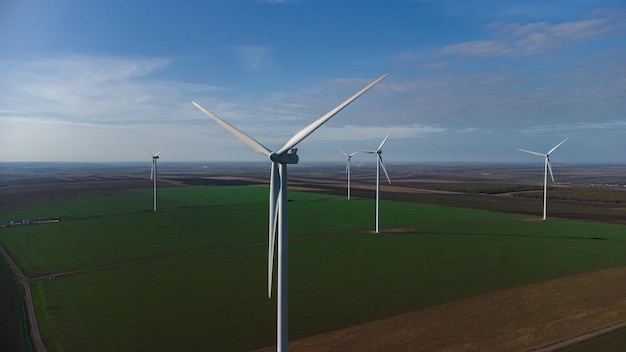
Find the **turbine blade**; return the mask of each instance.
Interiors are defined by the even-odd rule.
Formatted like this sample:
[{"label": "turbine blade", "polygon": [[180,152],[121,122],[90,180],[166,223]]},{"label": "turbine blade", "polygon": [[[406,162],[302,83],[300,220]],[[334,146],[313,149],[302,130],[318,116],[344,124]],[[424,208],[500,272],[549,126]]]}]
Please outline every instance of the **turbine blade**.
[{"label": "turbine blade", "polygon": [[536,155],[540,156],[545,157],[545,154],[540,153],[532,151],[530,151],[522,149],[517,149],[520,151],[521,151],[535,155]]},{"label": "turbine blade", "polygon": [[360,152],[361,153],[373,154],[377,154],[377,151],[364,150],[360,150],[356,152],[355,153],[355,154]]},{"label": "turbine blade", "polygon": [[168,148],[166,147],[164,148],[152,156],[156,157],[157,156],[162,152]]},{"label": "turbine blade", "polygon": [[150,180],[153,180],[154,173],[154,169],[155,163],[154,158],[153,160],[151,170]]},{"label": "turbine blade", "polygon": [[271,151],[257,141],[240,130],[236,128],[220,118],[218,116],[207,110],[195,102],[192,102],[196,107],[223,127],[230,132],[253,150],[258,152],[267,156],[271,155]]},{"label": "turbine blade", "polygon": [[323,124],[348,105],[367,91],[387,76],[387,73],[371,83],[360,91],[312,123],[301,130],[292,137],[277,153],[279,155],[284,153],[291,149],[300,142],[308,136]]},{"label": "turbine blade", "polygon": [[273,274],[273,265],[276,233],[278,210],[279,210],[278,197],[280,189],[280,177],[277,163],[272,163],[270,183],[269,217],[268,249],[268,297],[271,297]]},{"label": "turbine blade", "polygon": [[380,151],[390,136],[393,131],[393,129],[392,129],[385,138],[380,145],[377,150],[378,151]]},{"label": "turbine blade", "polygon": [[568,137],[553,148],[546,154],[549,155],[553,152],[559,147],[568,139],[570,138]]},{"label": "turbine blade", "polygon": [[348,158],[346,162],[346,165],[345,174],[348,174],[350,163],[350,159]]},{"label": "turbine blade", "polygon": [[391,183],[391,182],[388,174],[383,162],[382,157],[379,153],[378,156],[378,158],[381,166],[384,172],[389,183],[390,185]]},{"label": "turbine blade", "polygon": [[347,157],[348,157],[348,154],[343,151],[342,149],[338,148],[338,149],[341,153]]},{"label": "turbine blade", "polygon": [[355,151],[357,152],[354,152],[348,155],[350,157],[351,157],[359,153],[359,151]]},{"label": "turbine blade", "polygon": [[552,180],[554,184],[555,182],[551,166],[550,160],[548,156],[546,156],[546,160],[549,172]]}]

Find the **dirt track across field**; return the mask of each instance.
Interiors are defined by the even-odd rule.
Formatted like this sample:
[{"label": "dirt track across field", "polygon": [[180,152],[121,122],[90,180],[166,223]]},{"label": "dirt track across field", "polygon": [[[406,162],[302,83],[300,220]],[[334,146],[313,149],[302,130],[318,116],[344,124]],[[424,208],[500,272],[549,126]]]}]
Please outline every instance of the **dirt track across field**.
[{"label": "dirt track across field", "polygon": [[24,292],[24,300],[31,337],[35,351],[40,352],[47,352],[47,350],[40,333],[30,288],[30,284],[28,279],[17,265],[13,259],[1,244],[0,246],[0,255],[4,256],[7,260],[12,269],[17,275]]},{"label": "dirt track across field", "polygon": [[[289,342],[290,351],[311,352],[338,351],[532,351],[606,327],[626,322],[626,267],[611,269],[526,285],[521,287],[485,294],[346,328]],[[267,347],[256,352],[272,352],[276,347]]]}]

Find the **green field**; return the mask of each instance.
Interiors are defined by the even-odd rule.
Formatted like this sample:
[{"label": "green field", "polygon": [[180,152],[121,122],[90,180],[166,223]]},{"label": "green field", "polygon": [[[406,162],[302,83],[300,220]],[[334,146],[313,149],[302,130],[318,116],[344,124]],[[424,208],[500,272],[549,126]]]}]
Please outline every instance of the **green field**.
[{"label": "green field", "polygon": [[26,352],[33,350],[26,321],[26,315],[24,307],[24,302],[20,285],[16,276],[11,270],[9,265],[3,256],[0,256],[0,340],[0,351]]},{"label": "green field", "polygon": [[[0,240],[28,276],[56,275],[56,279],[42,278],[31,283],[44,340],[51,351],[225,350],[242,351],[273,344],[275,337],[275,299],[266,298],[267,246],[267,188],[253,186],[169,188],[160,191],[161,212],[150,212],[149,190],[128,191],[120,200],[84,199],[77,205],[69,203],[51,211],[73,220],[54,224],[6,228],[0,233]],[[289,198],[290,244],[289,248],[290,338],[294,339],[474,295],[569,275],[626,265],[626,230],[625,226],[556,219],[543,222],[521,215],[389,201],[381,202],[381,228],[405,228],[403,232],[374,235],[374,201],[290,191]]]}]

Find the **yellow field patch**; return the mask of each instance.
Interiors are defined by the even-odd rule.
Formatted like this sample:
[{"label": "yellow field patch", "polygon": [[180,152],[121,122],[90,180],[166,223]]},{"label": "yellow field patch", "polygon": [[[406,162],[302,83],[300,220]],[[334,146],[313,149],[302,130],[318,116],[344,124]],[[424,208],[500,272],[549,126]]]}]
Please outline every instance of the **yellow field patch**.
[{"label": "yellow field patch", "polygon": [[[610,269],[532,284],[469,298],[358,325],[290,342],[289,351],[513,351],[524,351],[533,350],[605,327],[626,321],[626,267]],[[267,348],[258,351],[270,351],[275,349]]]}]

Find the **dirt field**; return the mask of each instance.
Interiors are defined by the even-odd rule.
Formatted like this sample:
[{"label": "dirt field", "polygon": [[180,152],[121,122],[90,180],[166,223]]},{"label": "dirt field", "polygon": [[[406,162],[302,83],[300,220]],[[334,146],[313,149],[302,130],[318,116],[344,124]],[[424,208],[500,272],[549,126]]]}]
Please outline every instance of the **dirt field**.
[{"label": "dirt field", "polygon": [[[456,351],[530,351],[581,335],[594,330],[626,321],[626,267],[622,267],[532,284],[470,298],[404,314],[290,342],[290,351]],[[274,351],[276,347],[269,347],[256,352]]]}]

